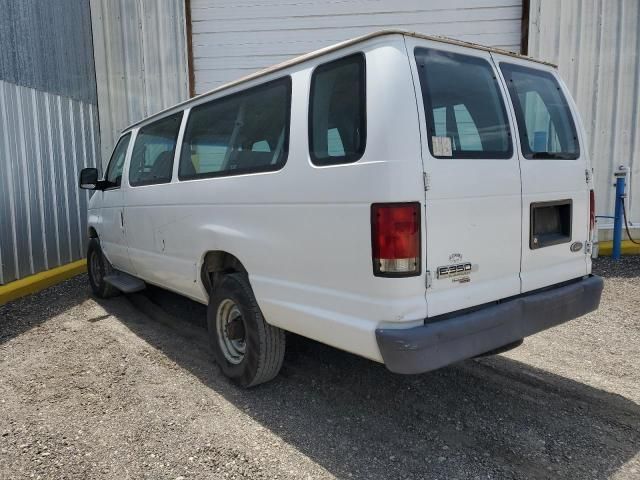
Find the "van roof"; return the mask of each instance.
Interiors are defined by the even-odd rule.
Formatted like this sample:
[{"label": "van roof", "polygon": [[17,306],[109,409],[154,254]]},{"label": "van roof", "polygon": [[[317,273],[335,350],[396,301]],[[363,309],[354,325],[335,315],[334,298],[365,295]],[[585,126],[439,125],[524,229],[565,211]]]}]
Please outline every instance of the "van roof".
[{"label": "van roof", "polygon": [[489,52],[493,52],[550,66],[557,67],[555,64],[506,50],[454,39],[442,36],[434,36],[398,29],[385,29],[360,36],[337,43],[293,58],[250,74],[217,87],[211,90],[198,95],[144,118],[124,128],[123,133],[156,117],[161,117],[171,111],[177,110],[181,107],[185,108],[188,104],[197,100],[249,81],[321,56],[337,50],[378,37],[389,35],[401,35],[455,45]]}]

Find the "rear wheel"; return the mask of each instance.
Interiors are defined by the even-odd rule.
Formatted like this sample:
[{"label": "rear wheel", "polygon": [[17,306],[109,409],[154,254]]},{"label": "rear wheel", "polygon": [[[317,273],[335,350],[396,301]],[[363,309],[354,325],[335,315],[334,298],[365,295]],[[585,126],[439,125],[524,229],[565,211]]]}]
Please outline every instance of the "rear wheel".
[{"label": "rear wheel", "polygon": [[112,273],[113,269],[101,250],[100,244],[97,238],[92,238],[89,243],[87,254],[87,268],[90,286],[94,294],[101,298],[107,298],[119,294],[119,291],[111,285],[104,281],[104,277]]},{"label": "rear wheel", "polygon": [[226,274],[215,289],[208,305],[207,316],[210,343],[217,362],[224,374],[242,387],[251,387],[269,381],[277,375],[282,365],[285,349],[285,334],[283,330],[267,324],[258,306],[246,275],[238,273]]}]

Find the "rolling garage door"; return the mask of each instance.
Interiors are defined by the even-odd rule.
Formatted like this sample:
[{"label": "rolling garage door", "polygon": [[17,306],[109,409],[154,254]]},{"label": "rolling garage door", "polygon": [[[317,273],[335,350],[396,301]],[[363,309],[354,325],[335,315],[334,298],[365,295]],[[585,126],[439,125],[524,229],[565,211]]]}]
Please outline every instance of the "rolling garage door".
[{"label": "rolling garage door", "polygon": [[202,93],[222,84],[263,68],[346,39],[387,28],[399,28],[429,34],[440,35],[519,52],[521,36],[522,0],[367,0],[220,0],[213,2],[206,0],[190,0],[195,93]]}]

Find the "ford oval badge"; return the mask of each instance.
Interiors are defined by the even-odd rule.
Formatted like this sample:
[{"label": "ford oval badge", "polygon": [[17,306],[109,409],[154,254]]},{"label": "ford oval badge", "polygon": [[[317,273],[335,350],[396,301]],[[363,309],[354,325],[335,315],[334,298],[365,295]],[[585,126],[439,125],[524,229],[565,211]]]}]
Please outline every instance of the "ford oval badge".
[{"label": "ford oval badge", "polygon": [[581,251],[583,247],[583,243],[579,241],[576,242],[575,242],[570,246],[570,250],[573,252],[577,252]]}]

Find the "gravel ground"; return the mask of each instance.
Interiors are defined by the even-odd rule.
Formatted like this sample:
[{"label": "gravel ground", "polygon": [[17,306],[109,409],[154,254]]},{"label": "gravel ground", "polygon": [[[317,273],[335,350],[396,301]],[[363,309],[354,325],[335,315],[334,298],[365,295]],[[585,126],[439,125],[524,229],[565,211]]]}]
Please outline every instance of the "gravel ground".
[{"label": "gravel ground", "polygon": [[617,264],[601,258],[594,268],[607,279],[600,311],[527,339],[522,347],[499,356],[469,361],[420,376],[396,376],[374,363],[292,335],[282,374],[273,382],[248,391],[238,389],[222,377],[206,347],[202,306],[155,288],[141,294],[101,301],[91,298],[84,275],[0,308],[0,478],[150,478],[159,479],[244,478],[464,479],[473,478],[640,478],[640,257],[630,257]]}]

